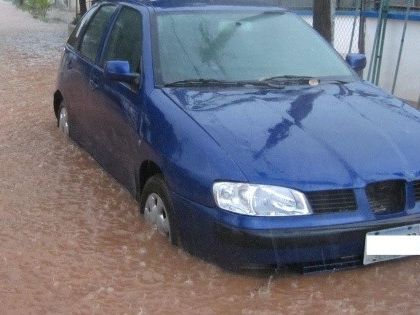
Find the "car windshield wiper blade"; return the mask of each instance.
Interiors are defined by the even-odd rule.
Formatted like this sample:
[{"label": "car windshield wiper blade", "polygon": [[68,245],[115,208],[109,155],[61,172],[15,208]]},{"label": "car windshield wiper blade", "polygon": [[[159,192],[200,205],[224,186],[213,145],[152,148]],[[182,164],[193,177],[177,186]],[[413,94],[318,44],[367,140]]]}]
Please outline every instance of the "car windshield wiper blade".
[{"label": "car windshield wiper blade", "polygon": [[293,83],[293,84],[302,82],[305,83],[309,83],[310,80],[319,80],[315,77],[311,76],[290,75],[281,75],[279,76],[274,76],[260,79],[259,81],[262,82],[280,83],[281,84]]},{"label": "car windshield wiper blade", "polygon": [[186,80],[182,80],[169,83],[164,85],[166,87],[173,87],[194,86],[203,86],[220,85],[241,86],[245,84],[245,83],[238,81],[232,81],[213,79],[188,79]]},{"label": "car windshield wiper blade", "polygon": [[229,86],[244,87],[249,86],[262,87],[283,88],[287,85],[296,84],[308,84],[311,79],[317,80],[312,77],[282,76],[278,76],[280,77],[275,77],[258,80],[245,80],[235,81],[212,79],[190,79],[177,81],[165,84],[164,87],[180,87],[203,86]]},{"label": "car windshield wiper blade", "polygon": [[292,85],[301,84],[308,84],[312,86],[316,86],[321,83],[334,84],[346,84],[354,81],[353,77],[349,78],[349,77],[328,76],[324,77],[302,76],[292,75],[285,75],[281,76],[277,76],[266,78],[261,79],[260,82],[267,83],[271,85],[278,86]]},{"label": "car windshield wiper blade", "polygon": [[347,79],[329,78],[322,78],[321,77],[320,82],[324,83],[341,84],[345,84],[350,83],[354,81],[354,79]]}]

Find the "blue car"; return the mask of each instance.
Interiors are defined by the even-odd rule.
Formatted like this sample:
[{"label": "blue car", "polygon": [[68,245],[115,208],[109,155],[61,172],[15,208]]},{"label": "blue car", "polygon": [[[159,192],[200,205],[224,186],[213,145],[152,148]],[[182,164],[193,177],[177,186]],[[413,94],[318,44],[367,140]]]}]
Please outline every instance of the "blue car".
[{"label": "blue car", "polygon": [[60,67],[54,99],[54,111],[60,129],[90,154],[137,199],[143,216],[173,243],[202,258],[229,269],[300,265],[312,270],[343,267],[395,258],[365,254],[366,236],[372,234],[406,235],[418,233],[420,219],[420,113],[377,87],[360,79],[357,73],[367,65],[365,55],[348,54],[346,63],[340,55],[297,15],[264,1],[217,1],[123,0],[98,2],[83,17],[66,44]]}]

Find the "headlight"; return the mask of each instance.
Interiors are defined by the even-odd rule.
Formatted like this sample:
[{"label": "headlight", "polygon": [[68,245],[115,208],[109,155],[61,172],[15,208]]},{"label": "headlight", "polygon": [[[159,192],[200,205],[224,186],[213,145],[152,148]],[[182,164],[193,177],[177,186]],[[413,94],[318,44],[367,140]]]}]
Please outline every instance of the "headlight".
[{"label": "headlight", "polygon": [[295,216],[308,215],[312,214],[311,208],[304,194],[300,192],[291,189],[275,186],[255,185],[242,183],[224,182],[218,182],[213,185],[213,192],[217,205],[221,208],[233,212],[246,215],[257,216]]}]

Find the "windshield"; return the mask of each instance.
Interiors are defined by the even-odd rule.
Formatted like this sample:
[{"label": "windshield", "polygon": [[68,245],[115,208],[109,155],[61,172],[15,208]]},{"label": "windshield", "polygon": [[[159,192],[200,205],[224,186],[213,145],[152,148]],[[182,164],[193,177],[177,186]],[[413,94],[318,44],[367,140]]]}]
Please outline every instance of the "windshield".
[{"label": "windshield", "polygon": [[324,41],[301,19],[293,14],[279,11],[267,12],[232,12],[195,11],[191,12],[175,12],[158,14],[155,41],[155,60],[155,71],[158,86],[186,80],[255,81],[263,80],[268,78],[285,76],[328,77],[349,77],[353,75],[345,63],[333,49]]}]

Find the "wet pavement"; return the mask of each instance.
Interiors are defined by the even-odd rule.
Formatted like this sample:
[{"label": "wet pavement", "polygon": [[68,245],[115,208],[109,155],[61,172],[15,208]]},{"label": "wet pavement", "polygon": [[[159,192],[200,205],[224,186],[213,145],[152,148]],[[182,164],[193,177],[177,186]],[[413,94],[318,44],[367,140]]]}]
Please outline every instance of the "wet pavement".
[{"label": "wet pavement", "polygon": [[59,59],[67,28],[66,24],[40,22],[17,10],[10,3],[0,0],[0,309],[2,314],[49,314],[66,313],[95,314],[211,314],[364,313],[418,314],[420,310],[420,259],[414,258],[348,271],[303,276],[285,272],[274,274],[232,274],[191,256],[179,249],[171,246],[139,217],[135,200],[82,150],[62,137],[58,131],[52,111],[52,96]]}]

